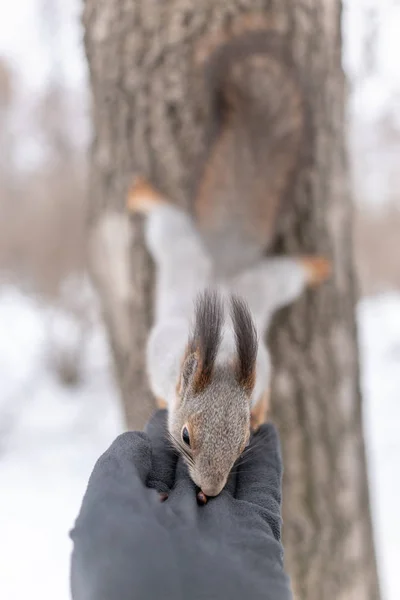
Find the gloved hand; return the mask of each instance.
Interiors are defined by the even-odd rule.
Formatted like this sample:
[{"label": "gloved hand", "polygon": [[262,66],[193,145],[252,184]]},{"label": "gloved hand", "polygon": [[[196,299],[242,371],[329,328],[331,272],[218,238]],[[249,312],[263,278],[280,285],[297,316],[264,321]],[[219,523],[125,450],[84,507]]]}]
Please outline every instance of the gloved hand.
[{"label": "gloved hand", "polygon": [[[283,570],[283,550],[280,542],[281,462],[278,437],[273,425],[264,425],[252,437],[249,449],[231,474],[226,487],[218,497],[211,498],[201,507],[196,500],[196,491],[182,459],[178,458],[166,435],[166,411],[158,411],[151,420],[145,433],[134,432],[122,434],[98,461],[91,476],[78,518],[71,534],[74,544],[71,567],[71,587],[73,600],[201,600],[288,600],[292,598],[289,581]],[[159,493],[168,494],[168,498],[162,503]]]}]

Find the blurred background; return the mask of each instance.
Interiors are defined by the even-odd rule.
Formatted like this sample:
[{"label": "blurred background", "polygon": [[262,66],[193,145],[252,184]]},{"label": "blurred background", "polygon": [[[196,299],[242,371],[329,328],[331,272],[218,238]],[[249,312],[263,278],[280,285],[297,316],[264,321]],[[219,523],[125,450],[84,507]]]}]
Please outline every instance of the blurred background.
[{"label": "blurred background", "polygon": [[[85,253],[87,150],[90,139],[90,100],[83,47],[79,0],[13,0],[0,6],[0,566],[0,597],[7,600],[36,599],[68,600],[69,536],[93,464],[123,427],[111,359],[95,293],[86,274]],[[400,0],[345,0],[343,19],[344,43],[343,64],[349,80],[348,122],[347,129],[355,211],[354,252],[361,290],[358,312],[365,422],[375,536],[384,600],[400,599],[400,581],[396,572],[400,550],[400,478],[394,475],[400,471],[400,187]]]}]

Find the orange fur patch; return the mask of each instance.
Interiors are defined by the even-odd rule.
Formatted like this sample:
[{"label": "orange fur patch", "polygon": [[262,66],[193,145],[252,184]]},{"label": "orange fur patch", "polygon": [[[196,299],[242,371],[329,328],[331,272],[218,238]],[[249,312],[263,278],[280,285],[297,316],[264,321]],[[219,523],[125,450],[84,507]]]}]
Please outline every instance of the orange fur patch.
[{"label": "orange fur patch", "polygon": [[212,375],[212,371],[208,372],[204,371],[203,366],[200,361],[198,366],[193,379],[193,390],[195,394],[200,393],[211,383]]},{"label": "orange fur patch", "polygon": [[267,421],[269,407],[270,394],[269,390],[264,392],[260,399],[252,409],[251,412],[251,429],[256,430],[264,423]]},{"label": "orange fur patch", "polygon": [[146,213],[156,206],[165,202],[163,197],[147,180],[147,179],[141,176],[137,176],[134,180],[129,190],[127,202],[127,208],[129,212],[136,213]]},{"label": "orange fur patch", "polygon": [[156,399],[156,403],[159,409],[167,409],[168,407],[167,403],[164,399],[157,397]]},{"label": "orange fur patch", "polygon": [[305,256],[299,258],[299,261],[306,270],[307,277],[307,281],[308,285],[312,287],[317,286],[327,280],[330,276],[332,272],[332,263],[327,259],[323,257],[317,256]]},{"label": "orange fur patch", "polygon": [[239,378],[239,383],[240,385],[245,391],[250,396],[254,388],[256,380],[256,369],[255,365],[251,372],[249,374],[245,379],[241,378],[240,377],[240,376],[241,371],[239,363],[235,365],[235,370]]}]

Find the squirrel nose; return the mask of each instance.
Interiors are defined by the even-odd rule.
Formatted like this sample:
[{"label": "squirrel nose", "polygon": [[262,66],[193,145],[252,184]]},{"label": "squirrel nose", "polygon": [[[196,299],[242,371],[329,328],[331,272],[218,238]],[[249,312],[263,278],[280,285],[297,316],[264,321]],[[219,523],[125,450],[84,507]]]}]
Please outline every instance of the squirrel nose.
[{"label": "squirrel nose", "polygon": [[212,497],[216,496],[221,492],[225,485],[226,481],[225,479],[223,482],[211,485],[206,486],[202,486],[201,491],[208,497]]}]

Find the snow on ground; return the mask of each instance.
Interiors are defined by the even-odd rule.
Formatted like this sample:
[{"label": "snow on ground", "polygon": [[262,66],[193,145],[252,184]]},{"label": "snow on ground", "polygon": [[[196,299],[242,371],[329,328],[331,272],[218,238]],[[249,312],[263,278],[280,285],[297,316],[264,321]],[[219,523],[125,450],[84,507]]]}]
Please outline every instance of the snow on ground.
[{"label": "snow on ground", "polygon": [[[95,461],[122,429],[122,420],[110,367],[110,358],[103,329],[97,322],[83,350],[83,379],[77,387],[63,387],[55,376],[49,360],[49,335],[64,343],[73,344],[78,335],[78,322],[61,311],[44,305],[9,286],[0,289],[0,532],[0,597],[9,600],[23,600],[28,588],[30,600],[69,600],[68,578],[70,549],[68,534],[79,508],[88,478]],[[363,385],[366,403],[365,416],[372,484],[374,519],[380,565],[386,600],[397,600],[400,596],[400,589],[397,574],[397,560],[400,550],[400,519],[398,513],[400,502],[400,482],[394,476],[400,466],[399,405],[400,377],[400,294],[394,293],[361,301],[359,309],[359,321],[363,368]]]},{"label": "snow on ground", "polygon": [[49,354],[51,347],[49,337],[73,344],[79,325],[72,317],[24,296],[14,288],[0,289],[0,566],[0,598],[7,600],[23,600],[28,589],[31,600],[67,600],[69,596],[68,578],[70,543],[67,535],[77,514],[89,475],[98,457],[122,429],[122,422],[115,385],[110,371],[108,350],[103,329],[97,325],[84,349],[83,381],[76,387],[66,387],[61,385],[50,365]]},{"label": "snow on ground", "polygon": [[400,293],[394,292],[361,301],[358,312],[362,373],[362,384],[365,404],[364,417],[369,464],[375,535],[384,596],[384,600],[398,600],[400,596],[400,581],[398,575],[398,561],[400,554],[400,480],[399,476],[400,470]]}]

